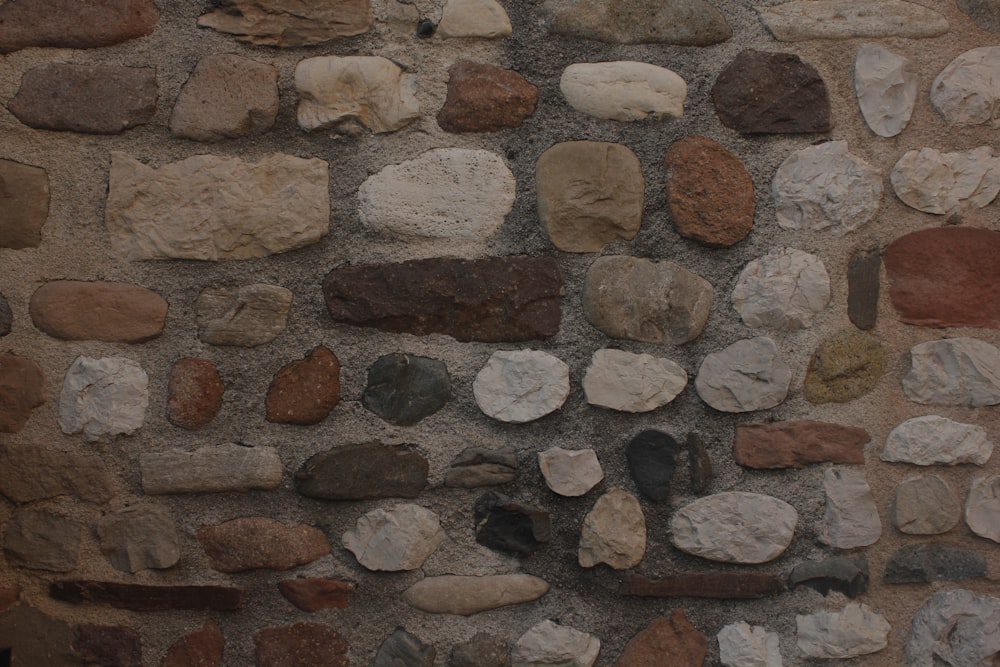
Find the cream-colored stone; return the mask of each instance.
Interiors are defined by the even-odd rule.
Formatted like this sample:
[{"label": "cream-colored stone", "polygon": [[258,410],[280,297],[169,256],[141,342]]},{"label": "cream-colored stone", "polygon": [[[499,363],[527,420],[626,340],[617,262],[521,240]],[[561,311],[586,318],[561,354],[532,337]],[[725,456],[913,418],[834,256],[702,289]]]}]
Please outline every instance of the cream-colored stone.
[{"label": "cream-colored stone", "polygon": [[676,118],[682,116],[687,93],[687,83],[673,71],[647,63],[630,61],[595,63],[575,63],[565,69],[560,80],[560,89],[569,104],[578,111],[597,118],[624,121],[631,121],[649,118],[659,119],[665,116]]},{"label": "cream-colored stone", "polygon": [[530,350],[495,351],[476,377],[472,386],[476,402],[484,413],[493,418],[504,422],[521,423],[532,421],[559,409],[569,395],[569,367],[559,359],[546,352]]},{"label": "cream-colored stone", "polygon": [[779,404],[786,398],[791,380],[791,368],[780,356],[774,341],[766,337],[757,337],[738,341],[720,351],[711,353],[704,358],[695,381],[695,387],[700,397],[709,405],[717,410],[725,412],[745,412],[770,408]]},{"label": "cream-colored stone", "polygon": [[272,447],[247,447],[232,443],[199,448],[192,452],[180,450],[160,452],[147,452],[139,455],[139,464],[143,489],[146,494],[167,494],[245,491],[256,489],[270,490],[279,486],[282,479],[282,464],[276,449]]},{"label": "cream-colored stone", "polygon": [[918,210],[941,215],[950,214],[964,207],[982,208],[994,200],[1000,192],[1000,157],[995,156],[991,147],[981,146],[963,153],[944,153],[932,148],[908,151],[897,161],[890,175],[890,179],[897,196],[906,204]]},{"label": "cream-colored stone", "polygon": [[237,287],[205,288],[199,295],[194,305],[200,341],[210,344],[251,347],[267,343],[275,339],[285,328],[293,297],[292,292],[286,288],[264,284]]},{"label": "cream-colored stone", "polygon": [[404,600],[410,605],[425,612],[462,615],[466,616],[501,607],[533,601],[543,596],[549,589],[549,584],[540,578],[525,574],[507,574],[503,575],[469,576],[449,575],[426,577],[409,588],[403,593]]},{"label": "cream-colored stone", "polygon": [[969,527],[975,534],[993,541],[1000,543],[1000,474],[987,477],[977,478],[971,484],[965,504],[965,520]]},{"label": "cream-colored stone", "polygon": [[600,651],[601,642],[598,638],[570,627],[557,624],[550,620],[544,620],[531,628],[519,638],[511,652],[511,667],[592,667]]},{"label": "cream-colored stone", "polygon": [[59,401],[59,425],[65,434],[82,433],[87,441],[94,442],[118,435],[130,435],[142,427],[148,402],[148,376],[139,364],[131,359],[116,357],[94,358],[79,356],[67,370]]},{"label": "cream-colored stone", "polygon": [[877,38],[891,37],[924,38],[935,37],[945,34],[949,29],[949,23],[943,15],[922,5],[901,0],[880,0],[876,3],[853,0],[795,0],[770,6],[757,8],[762,20],[767,28],[778,41],[789,42],[824,39]]},{"label": "cream-colored stone", "polygon": [[880,458],[884,461],[909,463],[919,465],[934,465],[938,464],[953,465],[965,463],[984,465],[991,456],[994,447],[985,429],[978,425],[957,422],[937,415],[927,415],[907,420],[895,427],[889,434]]},{"label": "cream-colored stone", "polygon": [[814,317],[826,307],[830,299],[830,278],[823,263],[819,257],[794,248],[785,247],[773,250],[763,257],[749,262],[741,273],[731,298],[733,306],[740,315],[745,325],[751,328],[773,328],[793,331],[811,326]]},{"label": "cream-colored stone", "polygon": [[654,410],[673,401],[686,386],[688,377],[683,368],[671,360],[646,354],[637,354],[615,349],[601,349],[594,353],[582,383],[588,404],[616,410],[635,413]]},{"label": "cream-colored stone", "polygon": [[824,470],[824,488],[826,496],[826,506],[823,529],[819,539],[834,548],[849,549],[871,545],[880,539],[882,528],[877,507],[863,470],[844,467],[835,467]]},{"label": "cream-colored stone", "polygon": [[863,44],[858,52],[854,73],[854,86],[862,116],[872,131],[883,138],[897,136],[907,125],[911,117],[917,94],[918,79],[915,66],[910,60],[875,44]]},{"label": "cream-colored stone", "polygon": [[910,351],[910,368],[903,380],[903,388],[907,397],[914,402],[927,405],[947,405],[977,407],[1000,404],[1000,350],[984,341],[971,338],[952,338],[930,341],[913,346]]},{"label": "cream-colored stone", "polygon": [[635,567],[644,557],[646,546],[646,529],[644,516],[638,500],[632,494],[615,487],[601,496],[584,519],[578,553],[578,562],[583,567],[590,567],[604,563],[617,570]]},{"label": "cream-colored stone", "polygon": [[512,27],[508,16],[502,5],[494,0],[447,0],[438,27],[437,34],[444,38],[502,38],[512,34]]},{"label": "cream-colored stone", "polygon": [[866,605],[859,603],[850,603],[843,610],[834,612],[824,611],[809,615],[796,615],[798,649],[808,658],[829,659],[843,659],[874,653],[886,648],[891,627],[886,619]]},{"label": "cream-colored stone", "polygon": [[388,509],[375,509],[361,516],[352,530],[344,533],[342,539],[344,547],[353,553],[361,565],[372,571],[398,571],[418,569],[447,537],[440,525],[438,516],[430,510],[414,504],[404,504]]},{"label": "cream-colored stone", "polygon": [[604,474],[594,449],[568,450],[559,447],[555,447],[538,453],[539,467],[548,487],[557,494],[568,497],[583,496],[603,480]]},{"label": "cream-colored stone", "polygon": [[1000,124],[1000,79],[995,75],[1000,63],[1000,46],[987,46],[973,49],[960,54],[939,73],[932,84],[930,94],[932,104],[945,118],[949,123],[957,125],[970,125],[990,123],[994,126]]},{"label": "cream-colored stone", "polygon": [[766,632],[763,626],[751,626],[745,622],[740,621],[723,627],[718,634],[720,660],[725,667],[782,667],[778,633]]}]

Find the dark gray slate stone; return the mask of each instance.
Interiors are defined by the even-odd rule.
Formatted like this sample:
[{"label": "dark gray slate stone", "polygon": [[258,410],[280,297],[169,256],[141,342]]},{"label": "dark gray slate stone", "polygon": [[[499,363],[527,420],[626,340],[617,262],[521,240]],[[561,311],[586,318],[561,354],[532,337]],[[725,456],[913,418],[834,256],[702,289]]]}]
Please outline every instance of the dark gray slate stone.
[{"label": "dark gray slate stone", "polygon": [[1000,0],[957,0],[957,4],[958,8],[971,17],[974,22],[980,27],[991,32],[1000,32]]},{"label": "dark gray slate stone", "polygon": [[5,336],[10,333],[13,321],[13,315],[7,299],[0,293],[0,337]]},{"label": "dark gray slate stone", "polygon": [[543,543],[551,539],[551,526],[549,513],[540,509],[520,504],[503,495],[489,492],[479,496],[474,505],[474,522],[477,542],[494,550],[522,555],[530,554]]},{"label": "dark gray slate stone", "polygon": [[895,551],[887,563],[883,579],[885,583],[895,584],[912,583],[924,583],[934,581],[957,581],[970,578],[987,576],[987,565],[985,560],[980,554],[962,549],[948,547],[938,544],[910,545],[901,547]]},{"label": "dark gray slate stone", "polygon": [[672,479],[676,468],[677,457],[680,449],[678,443],[668,434],[653,430],[648,430],[642,432],[633,438],[626,447],[625,453],[631,475],[641,493],[652,500],[664,500],[669,497]]},{"label": "dark gray slate stone", "polygon": [[879,277],[881,265],[881,254],[875,250],[856,254],[851,258],[848,268],[848,315],[852,323],[861,330],[870,330],[875,326],[880,288]]},{"label": "dark gray slate stone", "polygon": [[381,357],[369,368],[367,385],[362,400],[364,406],[389,423],[402,426],[412,425],[440,410],[451,397],[451,385],[445,364],[438,360],[419,356],[397,353]]},{"label": "dark gray slate stone", "polygon": [[509,483],[515,480],[517,473],[517,455],[515,450],[509,447],[497,450],[475,447],[464,449],[453,461],[445,477],[445,486],[463,488],[471,488]]},{"label": "dark gray slate stone", "polygon": [[832,590],[843,594],[852,599],[867,591],[869,580],[869,571],[867,559],[862,556],[857,558],[836,557],[820,561],[810,561],[801,563],[794,568],[789,576],[789,588],[804,585],[826,595]]},{"label": "dark gray slate stone", "polygon": [[686,443],[688,450],[690,473],[690,492],[696,495],[701,495],[707,491],[714,477],[714,469],[712,461],[702,438],[698,433],[692,432],[687,435]]},{"label": "dark gray slate stone", "polygon": [[338,500],[354,500],[396,497],[405,498],[415,498],[427,484],[429,465],[425,458],[407,445],[389,446],[374,442],[338,447],[315,455],[306,461],[295,474],[295,484],[298,492],[309,497]]},{"label": "dark gray slate stone", "polygon": [[471,640],[453,646],[448,666],[453,667],[510,667],[509,649],[506,641],[499,637],[483,633],[477,633]]},{"label": "dark gray slate stone", "polygon": [[4,530],[4,553],[9,564],[28,568],[60,572],[72,571],[77,565],[82,529],[80,524],[74,520],[51,513],[45,510],[25,508],[15,511]]},{"label": "dark gray slate stone", "polygon": [[371,667],[433,667],[436,651],[433,646],[424,644],[421,640],[400,627],[383,642]]}]

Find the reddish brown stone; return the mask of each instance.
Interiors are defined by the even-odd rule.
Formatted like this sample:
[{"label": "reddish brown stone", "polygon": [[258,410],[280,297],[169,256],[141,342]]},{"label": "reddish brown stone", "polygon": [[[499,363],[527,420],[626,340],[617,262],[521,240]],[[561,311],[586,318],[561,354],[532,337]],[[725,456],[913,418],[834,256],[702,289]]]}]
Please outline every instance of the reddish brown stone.
[{"label": "reddish brown stone", "polygon": [[225,644],[225,640],[219,628],[211,621],[207,621],[202,627],[187,634],[171,646],[160,663],[160,667],[218,667],[221,663]]},{"label": "reddish brown stone", "polygon": [[614,667],[660,667],[665,664],[665,657],[669,656],[669,667],[702,667],[706,658],[708,640],[705,635],[688,622],[683,611],[678,609],[673,611],[669,618],[661,617],[655,619],[628,642],[618,660],[614,663]]},{"label": "reddish brown stone", "polygon": [[117,608],[139,611],[198,610],[227,611],[242,608],[244,600],[244,589],[214,585],[166,585],[162,586],[83,580],[65,580],[50,583],[49,596],[54,599],[75,604],[89,603],[104,604]]},{"label": "reddish brown stone", "polygon": [[754,221],[755,199],[753,183],[747,170],[737,157],[721,145],[704,137],[691,135],[673,143],[666,154],[667,191],[671,217],[679,234],[711,247],[729,247],[743,239],[750,231]]},{"label": "reddish brown stone", "polygon": [[882,261],[881,255],[877,250],[855,254],[850,260],[847,273],[848,283],[847,314],[852,323],[861,330],[871,330],[876,323],[880,290],[880,272]]},{"label": "reddish brown stone", "polygon": [[214,363],[210,360],[194,358],[184,358],[176,361],[172,369],[168,387],[167,418],[171,423],[193,431],[210,423],[221,409],[224,387]]},{"label": "reddish brown stone", "polygon": [[964,227],[943,227],[916,231],[894,241],[883,252],[889,284],[890,297],[901,321],[908,324],[932,327],[966,326],[997,328],[1000,324],[1000,232]]},{"label": "reddish brown stone", "polygon": [[346,640],[329,626],[318,623],[298,623],[291,626],[263,629],[254,636],[257,667],[347,667],[349,663],[347,655],[348,645]]},{"label": "reddish brown stone", "polygon": [[734,446],[734,456],[738,464],[751,468],[768,469],[802,467],[809,464],[827,462],[849,464],[864,464],[864,446],[870,439],[869,433],[861,428],[808,420],[770,423],[746,423],[737,425]]},{"label": "reddish brown stone", "polygon": [[702,572],[698,573],[682,573],[657,579],[651,579],[638,575],[628,575],[622,584],[620,592],[624,595],[647,597],[689,597],[715,599],[758,599],[783,592],[785,588],[783,580],[773,575],[749,572]]},{"label": "reddish brown stone", "polygon": [[263,517],[247,517],[232,520],[216,525],[203,527],[197,533],[197,538],[211,561],[211,568],[223,572],[238,572],[261,568],[277,570],[287,570],[313,561],[329,553],[330,547],[323,532],[316,528],[301,524],[290,528],[275,520]]},{"label": "reddish brown stone", "polygon": [[72,649],[84,664],[111,665],[115,667],[142,667],[142,648],[140,634],[128,627],[82,624],[75,628]]},{"label": "reddish brown stone", "polygon": [[339,401],[340,396],[339,361],[333,353],[322,345],[309,352],[304,360],[292,362],[279,370],[272,380],[266,399],[267,420],[276,423],[307,425],[315,424],[326,418]]},{"label": "reddish brown stone", "polygon": [[159,18],[154,0],[89,0],[85,3],[78,0],[7,1],[0,6],[0,53],[7,53],[31,46],[74,48],[91,48],[111,45],[135,38],[151,34]]},{"label": "reddish brown stone", "polygon": [[444,333],[461,341],[512,342],[552,337],[558,333],[561,315],[562,277],[554,258],[505,257],[473,260],[442,258],[409,261],[396,264],[348,267],[331,271],[324,281],[323,288],[327,306],[334,321],[417,335]]},{"label": "reddish brown stone", "polygon": [[139,286],[121,283],[58,280],[46,283],[33,293],[28,309],[35,327],[53,337],[68,340],[95,340],[108,342],[139,343],[155,338],[162,333],[166,319],[168,305],[157,293]]},{"label": "reddish brown stone", "polygon": [[[49,185],[46,171],[41,168],[7,160],[0,160],[0,247],[15,249],[38,247],[41,241],[41,230],[47,220],[49,205]],[[6,334],[10,329],[10,313],[8,305],[6,311]],[[1,12],[8,5],[0,5]],[[5,326],[0,322],[0,330]],[[0,314],[0,320],[5,316]]]},{"label": "reddish brown stone", "polygon": [[278,587],[281,594],[295,606],[301,610],[308,612],[313,612],[329,608],[348,608],[350,601],[350,595],[354,589],[354,585],[349,582],[319,578],[306,578],[304,579],[290,579],[279,582]]},{"label": "reddish brown stone", "polygon": [[538,89],[515,72],[490,65],[459,60],[449,68],[449,78],[446,102],[436,117],[439,126],[447,132],[493,132],[518,126],[535,111],[538,98]]},{"label": "reddish brown stone", "polygon": [[44,403],[44,378],[41,368],[32,361],[9,353],[1,353],[0,358],[0,432],[15,433],[22,430],[30,417],[32,410]]},{"label": "reddish brown stone", "polygon": [[20,597],[21,588],[16,585],[12,586],[0,587],[0,613],[4,612],[16,603],[17,603]]}]

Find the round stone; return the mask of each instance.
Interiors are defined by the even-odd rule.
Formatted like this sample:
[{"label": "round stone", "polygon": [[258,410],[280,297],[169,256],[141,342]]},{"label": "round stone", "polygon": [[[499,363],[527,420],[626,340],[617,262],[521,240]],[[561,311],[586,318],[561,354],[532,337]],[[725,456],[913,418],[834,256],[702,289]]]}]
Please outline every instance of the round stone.
[{"label": "round stone", "polygon": [[554,356],[540,350],[496,351],[474,380],[473,389],[476,403],[484,413],[497,420],[513,423],[529,422],[544,416],[560,408],[569,394],[569,366]]},{"label": "round stone", "polygon": [[957,525],[961,516],[961,508],[958,499],[947,483],[939,476],[923,476],[905,480],[897,486],[893,503],[890,511],[892,522],[900,532],[918,535],[934,535],[947,532]]},{"label": "round stone", "polygon": [[817,256],[792,248],[784,247],[775,249],[759,259],[751,261],[742,271],[732,295],[732,304],[740,315],[745,325],[751,328],[769,328],[793,331],[811,326],[814,317],[826,307],[830,299],[830,278],[823,263]]},{"label": "round stone", "polygon": [[791,369],[779,355],[775,343],[768,337],[757,337],[738,341],[718,352],[707,355],[700,366],[695,382],[696,389],[700,397],[711,407],[724,412],[745,412],[775,407],[786,398],[791,379]]},{"label": "round stone", "polygon": [[391,354],[379,358],[369,369],[367,386],[362,399],[364,406],[389,423],[400,425],[412,425],[440,410],[451,397],[451,385],[445,364],[438,360],[409,354]]}]

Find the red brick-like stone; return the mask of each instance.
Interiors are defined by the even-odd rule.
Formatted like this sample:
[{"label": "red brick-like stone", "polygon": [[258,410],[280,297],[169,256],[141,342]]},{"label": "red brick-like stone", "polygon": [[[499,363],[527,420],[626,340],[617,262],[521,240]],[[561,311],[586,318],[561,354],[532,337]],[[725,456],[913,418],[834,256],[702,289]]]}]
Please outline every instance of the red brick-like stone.
[{"label": "red brick-like stone", "polygon": [[142,648],[140,635],[134,630],[126,627],[89,624],[81,624],[75,628],[72,650],[79,657],[83,664],[110,665],[117,667],[142,667]]},{"label": "red brick-like stone", "polygon": [[355,586],[349,582],[322,578],[305,578],[303,579],[290,579],[279,582],[278,587],[281,594],[295,606],[301,610],[308,612],[312,612],[330,608],[348,608],[350,601],[350,596]]},{"label": "red brick-like stone", "polygon": [[207,621],[202,627],[187,634],[171,646],[160,663],[160,667],[217,667],[221,664],[225,643],[225,639],[218,627],[211,621]]},{"label": "red brick-like stone", "polygon": [[339,361],[333,353],[322,345],[310,352],[303,360],[290,363],[279,370],[272,381],[266,398],[267,420],[272,422],[305,425],[315,424],[326,418],[339,401],[340,396]]},{"label": "red brick-like stone", "polygon": [[291,626],[263,629],[254,636],[257,667],[347,667],[349,663],[347,655],[348,645],[346,640],[329,626],[318,623],[298,623]]},{"label": "red brick-like stone", "polygon": [[197,533],[197,538],[210,559],[212,569],[223,572],[239,572],[261,568],[277,570],[287,570],[313,561],[329,553],[330,547],[323,532],[316,528],[302,524],[290,527],[272,519],[263,517],[247,517],[232,520],[216,525],[203,527]]},{"label": "red brick-like stone", "polygon": [[657,579],[651,579],[638,575],[628,575],[621,587],[621,594],[645,597],[689,597],[715,599],[757,599],[781,593],[786,589],[782,579],[774,575],[750,572],[690,572],[671,575]]},{"label": "red brick-like stone", "polygon": [[147,585],[85,580],[65,580],[50,583],[49,596],[54,599],[75,604],[89,603],[104,604],[117,608],[139,611],[195,610],[227,611],[242,608],[244,600],[244,589],[217,585]]},{"label": "red brick-like stone", "polygon": [[448,69],[449,77],[446,102],[436,117],[439,126],[447,132],[493,132],[518,126],[534,113],[538,98],[538,89],[516,72],[490,65],[459,60]]},{"label": "red brick-like stone", "polygon": [[139,343],[158,337],[164,329],[168,307],[168,303],[153,291],[136,285],[121,283],[60,280],[46,283],[37,289],[30,300],[29,310],[34,326],[52,337],[68,340],[95,340],[108,342]]},{"label": "red brick-like stone", "polygon": [[172,369],[168,387],[167,418],[173,424],[191,430],[199,429],[211,422],[221,409],[224,387],[215,365],[211,360],[196,358],[184,358],[176,361]]},{"label": "red brick-like stone", "polygon": [[675,667],[702,667],[707,653],[707,637],[688,622],[683,611],[678,609],[673,611],[669,618],[660,617],[655,619],[628,642],[618,660],[614,663],[614,667],[661,667],[665,664]]},{"label": "red brick-like stone", "polygon": [[0,357],[0,432],[15,433],[22,430],[30,417],[32,410],[44,403],[44,378],[41,368],[32,361],[9,353],[2,353]]},{"label": "red brick-like stone", "polygon": [[7,53],[31,46],[43,47],[88,48],[107,46],[151,34],[159,18],[154,0],[19,0],[6,2],[0,6],[0,53]]},{"label": "red brick-like stone", "polygon": [[864,464],[864,446],[870,439],[869,433],[861,428],[809,420],[769,423],[746,423],[737,425],[734,446],[734,456],[738,464],[751,468],[768,469],[802,467],[810,464],[826,462],[849,464]]},{"label": "red brick-like stone", "polygon": [[[38,247],[41,241],[41,230],[47,220],[49,207],[49,187],[47,173],[44,169],[8,160],[0,160],[0,247],[15,249]],[[9,307],[6,305],[6,315],[0,314],[0,336],[9,333],[11,317]],[[1,10],[7,5],[0,5]]]}]

